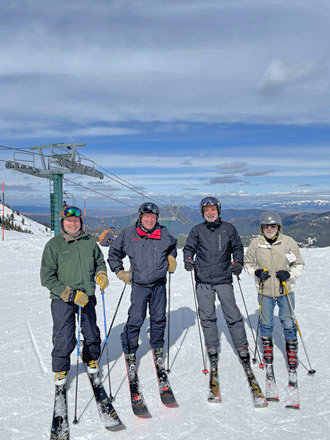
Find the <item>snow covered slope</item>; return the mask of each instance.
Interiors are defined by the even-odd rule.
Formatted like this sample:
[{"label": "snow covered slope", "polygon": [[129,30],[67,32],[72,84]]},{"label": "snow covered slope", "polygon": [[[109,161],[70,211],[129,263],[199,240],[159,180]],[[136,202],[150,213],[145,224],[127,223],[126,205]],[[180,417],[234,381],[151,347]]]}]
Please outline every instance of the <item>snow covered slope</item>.
[{"label": "snow covered slope", "polygon": [[[298,411],[284,408],[287,378],[283,337],[277,318],[274,336],[275,342],[275,369],[281,402],[271,403],[267,409],[254,409],[245,376],[233,349],[228,331],[223,322],[220,306],[218,306],[218,319],[221,339],[220,378],[223,401],[222,405],[206,403],[208,378],[201,373],[203,368],[190,275],[183,268],[181,251],[178,258],[178,268],[171,280],[170,379],[180,408],[167,410],[160,402],[154,368],[147,340],[148,316],[141,332],[141,345],[138,352],[140,377],[152,419],[145,420],[136,418],[131,411],[125,370],[119,337],[127,316],[130,287],[125,293],[110,338],[111,386],[115,398],[114,405],[127,429],[117,433],[109,433],[102,428],[87,377],[81,364],[79,370],[78,411],[79,423],[73,426],[76,352],[72,354],[68,393],[71,440],[104,440],[108,439],[161,440],[242,440],[326,440],[330,439],[330,346],[329,342],[330,326],[329,272],[330,262],[330,248],[301,250],[306,263],[305,272],[297,283],[296,313],[312,365],[317,371],[314,377],[308,376],[303,366],[299,366],[298,375],[302,408]],[[1,279],[0,336],[0,440],[49,440],[54,392],[53,377],[50,358],[52,325],[48,292],[40,286],[39,271],[43,246],[49,238],[40,234],[22,234],[9,231],[6,235],[6,241],[0,243]],[[253,279],[243,272],[241,283],[252,323],[256,329],[258,309]],[[112,319],[123,285],[114,275],[110,273],[110,284],[105,296],[108,326]],[[104,337],[102,303],[98,292],[99,303],[97,309],[99,326]],[[254,370],[263,390],[266,374],[255,365]],[[245,318],[245,312],[236,280],[234,284],[237,301]],[[308,365],[301,343],[299,355],[303,363]],[[247,334],[252,348],[254,347],[251,332],[246,321]],[[104,355],[101,364],[104,378],[107,372]]]},{"label": "snow covered slope", "polygon": [[[11,218],[14,224],[21,227],[22,229],[31,231],[31,233],[40,236],[44,236],[49,237],[50,233],[49,229],[39,223],[38,223],[23,215],[18,213],[18,211],[13,210],[5,206],[4,209],[4,217],[7,218],[7,217]],[[3,207],[0,203],[0,215],[2,218],[3,212]],[[6,230],[5,232],[5,238],[6,236]]]}]

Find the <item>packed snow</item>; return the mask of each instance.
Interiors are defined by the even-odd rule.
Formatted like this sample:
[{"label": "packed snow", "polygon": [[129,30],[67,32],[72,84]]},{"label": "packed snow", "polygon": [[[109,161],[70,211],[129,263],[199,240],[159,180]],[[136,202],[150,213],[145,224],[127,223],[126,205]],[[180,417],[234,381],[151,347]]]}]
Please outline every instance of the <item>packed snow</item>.
[{"label": "packed snow", "polygon": [[[130,298],[130,286],[126,290],[110,335],[109,347],[112,393],[115,397],[114,406],[126,427],[125,431],[115,432],[106,431],[100,420],[87,376],[81,363],[79,367],[78,412],[79,424],[73,424],[77,351],[72,354],[68,383],[68,405],[71,439],[80,440],[128,439],[141,440],[221,439],[232,440],[244,439],[291,440],[330,439],[330,376],[329,315],[330,311],[329,286],[330,248],[300,250],[307,266],[297,283],[296,296],[296,314],[311,364],[316,370],[315,376],[307,375],[309,367],[301,342],[299,346],[300,366],[298,370],[301,410],[285,409],[287,378],[284,341],[278,318],[274,330],[275,353],[275,372],[281,402],[270,402],[268,408],[254,409],[246,378],[233,348],[227,327],[223,321],[220,304],[217,309],[221,346],[219,369],[222,398],[222,404],[207,403],[208,377],[202,374],[203,364],[190,274],[184,270],[181,250],[178,256],[178,267],[171,281],[170,345],[169,362],[171,372],[169,376],[179,407],[170,409],[163,406],[159,397],[155,372],[147,338],[148,316],[141,331],[141,344],[137,354],[139,362],[139,375],[152,419],[140,419],[133,415],[130,404],[127,379],[120,341],[120,334],[126,321]],[[50,237],[36,228],[34,235],[5,231],[5,241],[0,243],[1,278],[0,341],[1,352],[0,405],[0,440],[34,440],[49,439],[54,397],[54,376],[51,370],[52,324],[48,291],[41,287],[39,277],[40,261],[44,245]],[[241,277],[241,284],[252,325],[256,330],[258,315],[258,307],[254,282],[244,271]],[[105,295],[107,322],[109,327],[124,285],[111,272],[110,283]],[[237,302],[244,317],[252,355],[254,344],[238,284],[234,281]],[[104,327],[102,302],[97,291],[98,302],[97,309],[99,327],[104,338]],[[101,369],[106,390],[109,386],[105,350],[101,362]],[[265,372],[258,368],[258,362],[253,368],[261,387],[265,392]],[[106,258],[107,249],[103,248]]]}]

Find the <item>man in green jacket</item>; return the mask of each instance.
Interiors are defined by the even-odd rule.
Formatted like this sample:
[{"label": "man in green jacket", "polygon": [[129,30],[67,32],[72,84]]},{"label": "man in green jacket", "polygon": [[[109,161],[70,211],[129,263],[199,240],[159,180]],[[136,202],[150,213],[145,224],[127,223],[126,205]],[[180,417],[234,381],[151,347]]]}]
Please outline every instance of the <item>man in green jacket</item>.
[{"label": "man in green jacket", "polygon": [[60,385],[66,382],[67,372],[70,368],[70,356],[76,344],[75,331],[75,314],[80,306],[82,311],[81,316],[81,328],[84,339],[82,354],[83,360],[87,365],[90,372],[98,372],[98,360],[100,353],[100,332],[97,326],[95,308],[96,304],[95,289],[95,282],[104,290],[109,284],[103,255],[94,238],[83,231],[82,213],[78,207],[68,206],[63,209],[61,224],[62,228],[61,234],[48,241],[44,249],[41,264],[41,284],[49,289],[51,301],[51,310],[53,321],[53,335],[52,368],[55,373],[55,384]]}]

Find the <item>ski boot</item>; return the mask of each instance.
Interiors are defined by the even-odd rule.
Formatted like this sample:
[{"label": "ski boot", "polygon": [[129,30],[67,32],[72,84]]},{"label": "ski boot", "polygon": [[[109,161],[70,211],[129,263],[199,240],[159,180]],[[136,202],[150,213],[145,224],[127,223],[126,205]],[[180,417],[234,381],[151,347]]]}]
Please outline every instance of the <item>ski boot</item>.
[{"label": "ski boot", "polygon": [[213,372],[218,371],[218,361],[219,359],[217,349],[213,348],[209,349],[208,350],[208,355],[210,363],[210,371]]},{"label": "ski boot", "polygon": [[271,336],[263,336],[261,337],[263,348],[263,358],[266,365],[269,364],[273,364],[273,341]]},{"label": "ski boot", "polygon": [[154,358],[157,369],[164,369],[164,364],[163,357],[164,355],[163,348],[159,347],[153,349]]},{"label": "ski boot", "polygon": [[238,348],[238,353],[239,359],[244,369],[252,371],[251,369],[250,360],[250,355],[248,346],[243,346]]},{"label": "ski boot", "polygon": [[129,354],[125,354],[125,360],[126,362],[128,375],[129,379],[134,380],[136,376],[136,357],[134,353],[127,353]]},{"label": "ski boot", "polygon": [[98,374],[99,372],[99,365],[97,360],[90,360],[87,364],[87,370],[89,374]]},{"label": "ski boot", "polygon": [[57,386],[61,386],[66,384],[67,380],[67,371],[60,371],[55,373],[55,379],[54,377],[55,385]]},{"label": "ski boot", "polygon": [[298,349],[298,341],[296,340],[286,340],[286,350],[287,354],[288,366],[289,370],[296,370],[298,366],[298,355],[297,357]]}]

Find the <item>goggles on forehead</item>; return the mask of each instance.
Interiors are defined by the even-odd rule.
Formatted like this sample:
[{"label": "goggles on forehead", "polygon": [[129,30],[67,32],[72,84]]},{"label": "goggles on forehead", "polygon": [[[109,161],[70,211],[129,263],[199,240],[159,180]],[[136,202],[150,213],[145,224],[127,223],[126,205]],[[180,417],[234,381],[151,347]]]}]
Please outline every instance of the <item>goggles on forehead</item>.
[{"label": "goggles on forehead", "polygon": [[82,215],[82,213],[80,209],[76,207],[68,207],[63,210],[63,217],[73,217],[71,216],[81,217]]},{"label": "goggles on forehead", "polygon": [[269,227],[272,229],[274,229],[278,227],[278,225],[276,224],[262,224],[262,228],[267,229]]}]

